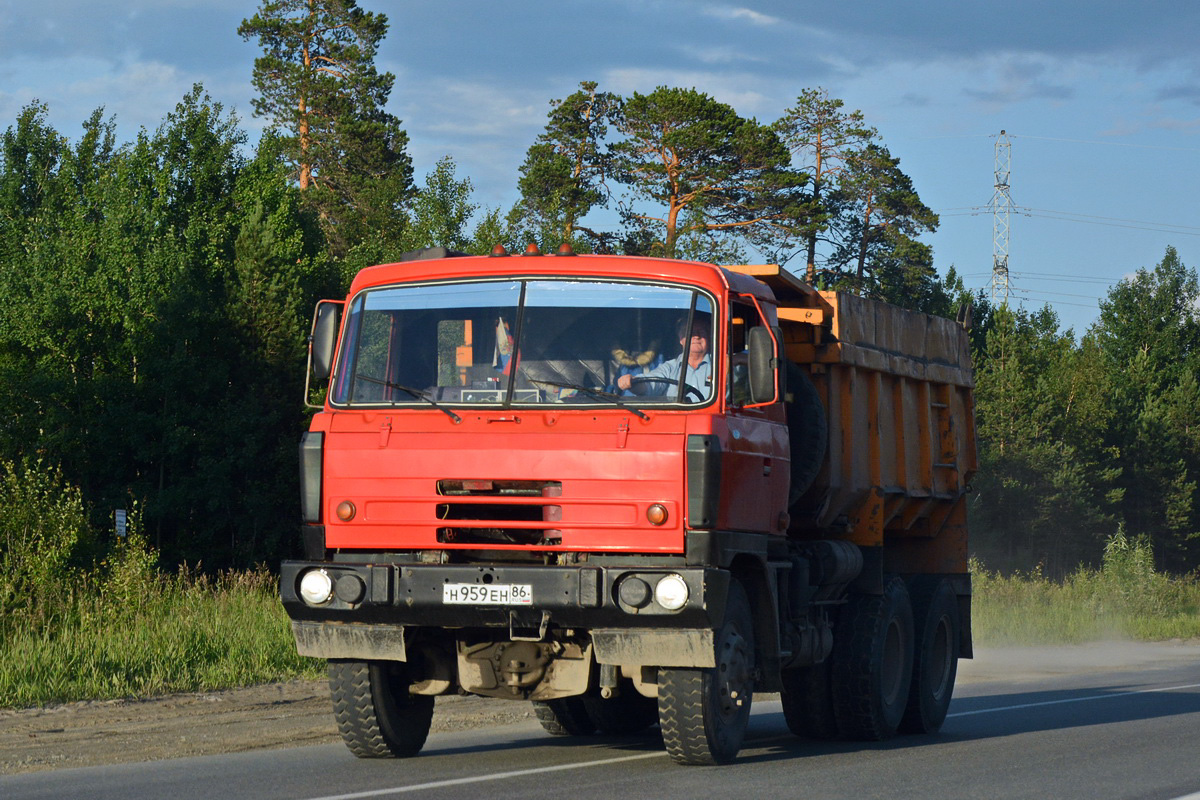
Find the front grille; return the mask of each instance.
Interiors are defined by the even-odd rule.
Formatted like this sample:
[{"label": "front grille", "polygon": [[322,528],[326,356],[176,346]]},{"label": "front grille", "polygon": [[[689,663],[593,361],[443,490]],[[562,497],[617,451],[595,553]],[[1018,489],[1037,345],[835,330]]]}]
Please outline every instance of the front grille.
[{"label": "front grille", "polygon": [[540,497],[561,495],[562,485],[560,481],[515,480],[500,480],[481,479],[477,480],[437,480],[437,494],[445,496],[493,496],[497,497],[510,496]]},{"label": "front grille", "polygon": [[517,545],[557,544],[561,542],[561,531],[556,526],[562,521],[562,506],[555,503],[541,501],[562,496],[562,485],[559,481],[466,479],[462,480],[438,480],[437,493],[449,499],[436,507],[439,519],[459,524],[437,528],[437,542],[446,544]]}]

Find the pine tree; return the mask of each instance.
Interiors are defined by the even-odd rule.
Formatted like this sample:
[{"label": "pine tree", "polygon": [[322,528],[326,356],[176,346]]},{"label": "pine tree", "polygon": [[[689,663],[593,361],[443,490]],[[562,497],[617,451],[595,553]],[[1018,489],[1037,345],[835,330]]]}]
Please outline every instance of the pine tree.
[{"label": "pine tree", "polygon": [[737,114],[733,108],[693,89],[660,87],[648,95],[636,93],[627,100],[619,128],[625,139],[614,146],[619,180],[629,186],[634,195],[658,204],[658,210],[643,211],[625,207],[622,214],[635,233],[650,234],[652,254],[676,258],[681,239],[749,235],[757,230],[789,225],[804,176],[788,169],[788,152],[772,129]]},{"label": "pine tree", "polygon": [[1002,570],[1044,568],[1050,575],[1063,576],[1082,562],[1099,564],[1104,538],[1116,530],[1115,512],[1122,495],[1117,484],[1119,468],[1102,441],[1109,418],[1103,413],[1108,389],[1092,348],[1075,348],[1072,332],[1059,332],[1057,317],[1047,308],[1031,314],[1004,307],[994,310],[984,349],[976,356],[976,394],[980,466],[970,503],[973,551],[991,566]]},{"label": "pine tree", "polygon": [[1152,269],[1139,269],[1132,278],[1121,281],[1100,304],[1100,317],[1093,331],[1113,387],[1108,397],[1114,419],[1108,433],[1108,443],[1118,455],[1124,497],[1120,510],[1129,532],[1150,537],[1160,566],[1181,572],[1193,568],[1200,551],[1200,459],[1194,426],[1195,411],[1187,405],[1196,396],[1195,375],[1200,365],[1200,285],[1196,272],[1183,264],[1174,248],[1168,247],[1162,260]]},{"label": "pine tree", "polygon": [[[773,126],[792,155],[792,164],[809,175],[808,194],[799,232],[806,256],[806,281],[814,284],[817,279],[817,243],[838,213],[839,195],[833,191],[851,163],[860,158],[865,147],[877,138],[877,131],[866,125],[861,111],[845,111],[843,100],[832,98],[824,88],[802,90],[795,103]],[[791,256],[781,255],[775,258],[784,264]]]},{"label": "pine tree", "polygon": [[237,32],[245,39],[257,38],[265,53],[254,61],[253,84],[260,95],[252,101],[256,115],[265,117],[282,130],[285,152],[306,203],[317,210],[324,231],[335,253],[342,254],[371,229],[400,228],[402,206],[412,192],[412,165],[406,150],[408,139],[397,118],[384,110],[395,80],[391,73],[379,73],[373,65],[378,46],[388,30],[385,15],[359,10],[354,0],[265,0],[256,15],[243,21]]},{"label": "pine tree", "polygon": [[609,195],[607,181],[612,172],[612,156],[605,142],[610,127],[620,120],[623,101],[618,95],[597,91],[597,82],[585,81],[580,84],[580,89],[563,100],[553,100],[546,127],[528,151],[518,184],[522,197],[516,213],[529,225],[546,250],[562,242],[574,243],[578,250],[583,242],[575,242],[577,234],[583,234],[590,245],[603,245],[609,237],[594,229],[581,226],[580,222],[592,208],[606,203]]},{"label": "pine tree", "polygon": [[882,145],[869,143],[851,163],[846,173],[841,176],[837,190],[839,211],[833,227],[838,241],[831,259],[836,283],[848,286],[857,292],[882,297],[907,307],[917,306],[914,300],[927,290],[936,278],[931,247],[916,240],[920,234],[937,230],[938,218],[920,199],[909,176],[899,168],[899,160]]}]

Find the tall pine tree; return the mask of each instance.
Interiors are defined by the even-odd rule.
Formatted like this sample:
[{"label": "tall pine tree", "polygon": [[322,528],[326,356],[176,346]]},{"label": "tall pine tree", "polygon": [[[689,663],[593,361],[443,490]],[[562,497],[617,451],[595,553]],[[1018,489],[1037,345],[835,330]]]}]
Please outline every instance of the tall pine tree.
[{"label": "tall pine tree", "polygon": [[266,117],[283,132],[284,149],[307,204],[318,212],[324,231],[335,254],[342,254],[372,229],[402,227],[402,205],[412,193],[412,164],[406,150],[408,139],[397,118],[384,110],[395,79],[391,73],[378,73],[374,64],[377,48],[387,31],[387,17],[359,9],[354,0],[265,0],[256,15],[243,21],[237,32],[245,39],[257,39],[265,53],[254,62],[253,83],[260,95],[252,101],[256,115]]},{"label": "tall pine tree", "polygon": [[1120,509],[1128,532],[1151,537],[1160,565],[1180,572],[1193,567],[1200,550],[1200,451],[1194,426],[1195,410],[1188,406],[1197,393],[1195,375],[1200,366],[1200,284],[1196,271],[1185,266],[1174,248],[1168,247],[1162,260],[1152,269],[1139,269],[1133,277],[1119,282],[1100,303],[1100,314],[1094,333],[1114,385],[1109,401],[1114,413],[1108,441],[1118,454],[1125,497]]},{"label": "tall pine tree", "polygon": [[[624,208],[623,215],[634,230],[649,236],[651,254],[676,258],[686,240],[740,235],[786,223],[806,176],[790,170],[788,152],[772,128],[739,116],[733,108],[693,89],[661,87],[646,95],[636,93],[628,99],[618,128],[626,138],[614,147],[620,181],[629,185],[634,195],[654,202],[659,207],[646,211]],[[693,246],[688,254],[701,255]]]},{"label": "tall pine tree", "polygon": [[548,249],[562,242],[573,242],[582,233],[590,244],[603,246],[608,236],[593,229],[581,226],[580,221],[593,207],[607,203],[609,192],[606,182],[612,172],[612,157],[605,140],[610,126],[619,121],[624,100],[617,95],[597,90],[597,82],[585,81],[580,84],[580,89],[563,100],[553,100],[546,127],[528,151],[518,184],[522,200],[515,211]]},{"label": "tall pine tree", "polygon": [[[865,147],[879,136],[874,129],[866,125],[861,111],[846,111],[842,100],[830,97],[825,88],[804,89],[797,98],[796,104],[773,126],[792,155],[792,163],[810,176],[807,201],[800,219],[799,235],[806,257],[806,281],[815,284],[817,277],[817,244],[838,212],[838,204],[842,197],[834,191],[849,165],[861,156]],[[781,251],[776,257],[782,264],[791,256]]]}]

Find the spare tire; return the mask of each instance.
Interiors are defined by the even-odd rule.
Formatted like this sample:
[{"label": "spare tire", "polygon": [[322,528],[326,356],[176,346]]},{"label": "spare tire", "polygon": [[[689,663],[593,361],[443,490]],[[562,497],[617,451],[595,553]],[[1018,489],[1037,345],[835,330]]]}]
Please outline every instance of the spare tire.
[{"label": "spare tire", "polygon": [[811,486],[822,468],[828,442],[828,425],[826,411],[819,394],[807,371],[791,361],[786,361],[787,389],[789,396],[786,408],[791,454],[789,509],[794,506]]}]

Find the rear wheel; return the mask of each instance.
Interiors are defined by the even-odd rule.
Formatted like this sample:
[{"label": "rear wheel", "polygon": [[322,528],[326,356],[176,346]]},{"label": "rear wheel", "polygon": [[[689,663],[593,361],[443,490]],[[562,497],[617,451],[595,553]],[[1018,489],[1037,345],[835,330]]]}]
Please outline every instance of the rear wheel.
[{"label": "rear wheel", "polygon": [[606,735],[621,736],[639,733],[658,723],[658,711],[657,700],[640,694],[634,687],[632,681],[626,679],[621,681],[619,694],[608,699],[597,696],[586,696],[583,700],[589,718],[599,732]]},{"label": "rear wheel", "polygon": [[907,707],[899,729],[908,733],[934,733],[940,729],[948,711],[956,676],[961,637],[961,625],[957,598],[952,588],[946,581],[935,576],[923,576],[913,581],[912,602],[917,629],[915,659]]},{"label": "rear wheel", "polygon": [[874,741],[890,738],[896,733],[907,704],[913,665],[913,615],[908,592],[902,579],[892,578],[885,586],[882,596],[861,595],[852,597],[842,610],[835,638],[832,669],[833,705],[839,733],[848,739]]},{"label": "rear wheel", "polygon": [[678,763],[708,765],[732,762],[740,749],[749,718],[754,681],[754,644],[751,612],[746,594],[741,584],[734,580],[730,584],[724,623],[716,633],[716,667],[699,669],[663,668],[658,669],[658,712],[665,746],[672,759]]},{"label": "rear wheel", "polygon": [[596,732],[596,726],[589,715],[584,696],[573,696],[545,701],[537,701],[533,703],[537,719],[545,731],[556,736],[586,736]]},{"label": "rear wheel", "polygon": [[822,662],[811,666],[784,670],[782,674],[783,687],[781,697],[784,714],[789,730],[795,735],[814,739],[827,740],[837,738],[838,732],[833,705],[831,682],[831,657]]},{"label": "rear wheel", "polygon": [[430,727],[434,703],[433,696],[410,695],[407,664],[400,662],[330,661],[328,666],[329,680],[336,721],[344,742],[353,754],[361,758],[406,757],[416,755],[424,745]]}]

